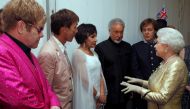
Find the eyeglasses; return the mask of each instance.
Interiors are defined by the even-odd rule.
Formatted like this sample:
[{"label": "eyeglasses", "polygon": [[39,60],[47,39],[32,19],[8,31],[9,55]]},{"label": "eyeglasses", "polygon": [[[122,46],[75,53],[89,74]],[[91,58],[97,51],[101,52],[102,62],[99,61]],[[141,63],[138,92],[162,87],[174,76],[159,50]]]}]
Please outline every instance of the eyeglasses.
[{"label": "eyeglasses", "polygon": [[32,24],[28,23],[28,25],[34,27],[37,31],[39,35],[43,30],[43,27],[40,27],[40,28]]}]

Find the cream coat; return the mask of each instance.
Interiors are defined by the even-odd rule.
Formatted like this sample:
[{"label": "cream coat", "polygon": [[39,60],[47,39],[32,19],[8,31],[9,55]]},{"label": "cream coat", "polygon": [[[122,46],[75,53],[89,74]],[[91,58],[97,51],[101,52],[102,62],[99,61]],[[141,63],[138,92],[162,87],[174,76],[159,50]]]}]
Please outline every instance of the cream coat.
[{"label": "cream coat", "polygon": [[47,78],[52,86],[54,91],[55,91],[61,103],[61,107],[64,109],[71,109],[72,107],[73,88],[72,81],[72,72],[71,65],[66,56],[61,50],[53,37],[51,37],[48,41],[43,47],[40,52],[39,57],[39,62],[42,68],[45,73]]}]

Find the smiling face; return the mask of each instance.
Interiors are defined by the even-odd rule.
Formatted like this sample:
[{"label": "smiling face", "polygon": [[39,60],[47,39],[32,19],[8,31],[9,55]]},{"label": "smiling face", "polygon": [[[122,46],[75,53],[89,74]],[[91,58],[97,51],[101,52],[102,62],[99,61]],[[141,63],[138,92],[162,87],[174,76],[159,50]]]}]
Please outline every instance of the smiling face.
[{"label": "smiling face", "polygon": [[98,34],[94,33],[88,36],[87,37],[87,38],[84,43],[85,43],[85,46],[89,48],[95,48],[97,40],[97,35]]},{"label": "smiling face", "polygon": [[115,23],[114,25],[113,23],[109,31],[111,39],[113,40],[111,41],[118,43],[122,41],[123,37],[124,28],[123,25],[122,25],[119,23]]}]

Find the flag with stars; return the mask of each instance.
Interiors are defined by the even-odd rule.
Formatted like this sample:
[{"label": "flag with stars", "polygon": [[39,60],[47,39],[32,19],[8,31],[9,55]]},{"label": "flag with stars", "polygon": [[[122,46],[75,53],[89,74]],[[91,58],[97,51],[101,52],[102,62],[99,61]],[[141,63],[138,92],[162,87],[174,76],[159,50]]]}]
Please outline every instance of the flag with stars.
[{"label": "flag with stars", "polygon": [[168,16],[167,17],[167,13],[165,7],[163,7],[157,15],[157,19],[162,19],[166,20]]}]

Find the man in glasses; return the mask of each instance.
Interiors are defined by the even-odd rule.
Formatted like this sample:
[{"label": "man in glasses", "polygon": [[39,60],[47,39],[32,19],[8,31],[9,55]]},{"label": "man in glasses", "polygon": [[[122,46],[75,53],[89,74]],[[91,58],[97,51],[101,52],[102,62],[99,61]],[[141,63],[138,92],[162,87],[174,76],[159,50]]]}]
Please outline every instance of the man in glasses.
[{"label": "man in glasses", "polygon": [[52,90],[45,77],[35,56],[31,52],[31,48],[36,48],[42,35],[42,32],[46,19],[45,13],[42,7],[34,0],[11,0],[6,5],[3,10],[3,18],[4,34],[0,38],[0,108],[3,109],[60,109],[60,105],[58,99]]},{"label": "man in glasses", "polygon": [[45,73],[47,78],[52,86],[58,97],[61,102],[61,105],[62,109],[72,109],[73,85],[72,74],[72,72],[70,62],[67,55],[65,45],[66,41],[71,42],[73,38],[77,32],[77,25],[79,21],[79,17],[72,11],[67,9],[62,9],[57,12],[51,15],[51,30],[53,34],[45,45],[44,45],[39,54],[39,62]]}]

